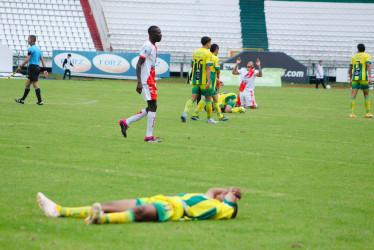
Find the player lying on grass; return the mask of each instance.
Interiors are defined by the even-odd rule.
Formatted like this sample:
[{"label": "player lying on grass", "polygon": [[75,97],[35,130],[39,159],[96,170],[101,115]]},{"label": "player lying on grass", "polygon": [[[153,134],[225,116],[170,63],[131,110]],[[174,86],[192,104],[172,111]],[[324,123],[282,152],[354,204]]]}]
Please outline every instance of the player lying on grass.
[{"label": "player lying on grass", "polygon": [[242,193],[240,189],[236,187],[231,187],[230,189],[218,188],[211,188],[205,194],[201,193],[185,193],[174,196],[170,196],[158,195],[147,198],[142,198],[125,200],[121,200],[104,203],[96,203],[92,206],[78,207],[63,207],[50,200],[42,193],[37,193],[37,202],[47,217],[68,217],[85,218],[86,224],[124,223],[150,221],[157,221],[159,222],[185,220],[224,219],[232,219],[236,217],[238,209],[237,202],[241,197]]},{"label": "player lying on grass", "polygon": [[245,113],[246,111],[244,107],[235,107],[235,103],[237,102],[237,95],[234,93],[226,92],[218,95],[218,103],[220,108],[223,113],[235,113],[239,112],[241,113]]}]

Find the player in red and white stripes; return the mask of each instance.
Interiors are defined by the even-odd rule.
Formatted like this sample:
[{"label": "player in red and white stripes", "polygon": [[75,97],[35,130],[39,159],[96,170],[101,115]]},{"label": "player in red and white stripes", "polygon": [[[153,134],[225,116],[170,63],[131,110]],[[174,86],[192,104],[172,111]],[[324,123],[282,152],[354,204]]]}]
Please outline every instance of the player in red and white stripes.
[{"label": "player in red and white stripes", "polygon": [[144,100],[148,102],[148,107],[140,111],[136,114],[127,119],[121,120],[119,122],[123,136],[127,138],[127,130],[130,124],[139,120],[146,116],[148,117],[148,122],[146,136],[144,142],[162,142],[154,137],[153,136],[153,130],[155,123],[156,112],[157,106],[157,91],[155,79],[155,69],[157,57],[157,49],[156,42],[161,42],[162,36],[160,28],[156,26],[150,26],[148,30],[149,38],[144,44],[140,51],[139,59],[136,66],[137,80],[138,84],[137,85],[136,91],[143,96]]}]

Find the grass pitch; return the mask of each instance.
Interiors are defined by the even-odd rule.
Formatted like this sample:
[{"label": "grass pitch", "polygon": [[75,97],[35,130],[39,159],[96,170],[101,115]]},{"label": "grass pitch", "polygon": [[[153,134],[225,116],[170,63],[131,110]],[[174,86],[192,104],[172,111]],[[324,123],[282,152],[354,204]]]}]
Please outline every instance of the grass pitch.
[{"label": "grass pitch", "polygon": [[[364,118],[365,111],[362,93],[357,96],[356,107],[357,119],[348,119],[350,90],[346,89],[276,88],[256,88],[256,99],[261,109],[249,111],[245,114],[228,114],[231,120],[217,124],[205,124],[205,113],[199,114],[203,121],[181,123],[180,117],[192,88],[184,84],[159,83],[158,107],[154,135],[164,141],[160,144],[144,143],[146,119],[130,125],[127,140],[122,137],[117,121],[136,113],[145,107],[142,97],[135,92],[136,83],[119,81],[40,81],[44,106],[29,105],[37,102],[33,88],[23,106],[12,101],[22,96],[25,80],[0,80],[0,156],[1,160],[0,205],[0,249],[121,249],[151,248],[190,249],[282,249],[296,247],[319,249],[374,249],[374,177],[373,150],[374,120]],[[239,204],[238,217],[234,220],[216,221],[149,223],[118,225],[87,226],[82,219],[58,218],[46,218],[36,204],[36,193],[40,190],[53,200],[65,206],[90,205],[97,202],[162,194],[175,194],[185,192],[203,192],[212,187],[229,187],[234,185],[243,189],[243,197]],[[237,87],[226,86],[221,91],[237,91]]]}]

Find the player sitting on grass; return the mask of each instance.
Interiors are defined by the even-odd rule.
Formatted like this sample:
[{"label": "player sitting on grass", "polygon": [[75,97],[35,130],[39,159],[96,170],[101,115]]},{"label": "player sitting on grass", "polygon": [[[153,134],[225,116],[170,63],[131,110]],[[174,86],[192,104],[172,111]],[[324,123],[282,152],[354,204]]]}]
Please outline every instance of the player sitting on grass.
[{"label": "player sitting on grass", "polygon": [[251,60],[247,64],[247,68],[241,68],[240,70],[236,70],[241,62],[241,58],[239,57],[238,56],[236,63],[236,64],[232,72],[232,74],[236,75],[240,75],[241,83],[239,89],[239,91],[238,104],[246,108],[248,108],[255,109],[259,107],[255,101],[254,91],[255,77],[262,77],[261,63],[259,58],[257,58],[256,64],[258,67],[258,73],[255,73],[255,69],[254,64]]},{"label": "player sitting on grass", "polygon": [[157,222],[184,220],[227,219],[232,219],[236,217],[238,209],[237,202],[241,197],[242,193],[240,189],[236,187],[231,187],[230,189],[218,188],[211,188],[205,194],[199,193],[185,193],[174,196],[170,196],[158,195],[147,198],[142,198],[126,200],[121,200],[105,203],[96,203],[92,206],[78,207],[63,207],[50,200],[43,194],[39,192],[37,195],[37,202],[47,217],[68,217],[85,218],[87,224],[125,223],[148,221],[159,221]]},{"label": "player sitting on grass", "polygon": [[[210,73],[212,88],[213,108],[215,109],[218,117],[220,121],[225,121],[229,119],[229,118],[222,115],[218,105],[218,91],[219,87],[222,82],[219,79],[220,71],[220,67],[218,55],[219,51],[219,46],[216,44],[212,44],[210,48],[210,50],[212,53],[213,64],[211,67],[211,75]],[[206,103],[204,99],[201,99],[198,105],[191,118],[193,120],[200,120],[198,116],[199,112],[203,109]]]},{"label": "player sitting on grass", "polygon": [[244,113],[246,112],[245,108],[241,107],[235,107],[235,104],[237,100],[237,95],[234,93],[226,92],[218,95],[218,103],[223,113],[238,113],[236,112]]}]

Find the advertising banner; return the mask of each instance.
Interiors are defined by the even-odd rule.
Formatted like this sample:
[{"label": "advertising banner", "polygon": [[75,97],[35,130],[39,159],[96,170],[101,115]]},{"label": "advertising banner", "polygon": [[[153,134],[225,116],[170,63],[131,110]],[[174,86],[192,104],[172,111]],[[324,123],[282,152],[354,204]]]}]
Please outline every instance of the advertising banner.
[{"label": "advertising banner", "polygon": [[[280,87],[282,86],[281,81],[281,77],[282,77],[284,73],[284,69],[269,68],[265,68],[264,70],[263,68],[263,76],[261,77],[256,77],[255,80],[255,87],[259,86],[268,87]],[[234,75],[232,74],[232,70],[221,70],[220,73],[220,78],[224,83],[224,85],[232,85],[239,86],[240,84],[240,76],[238,75]]]},{"label": "advertising banner", "polygon": [[[64,74],[65,71],[62,66],[64,61],[67,57],[67,54],[71,54],[71,63],[75,66],[70,68],[71,72],[81,73],[85,75],[101,76],[106,77],[106,76],[111,77],[116,76],[119,78],[132,77],[136,77],[136,65],[140,55],[136,53],[124,53],[102,52],[74,51],[55,50],[53,51],[52,72],[56,74]],[[170,77],[170,54],[159,54],[156,63],[156,77]]]}]

